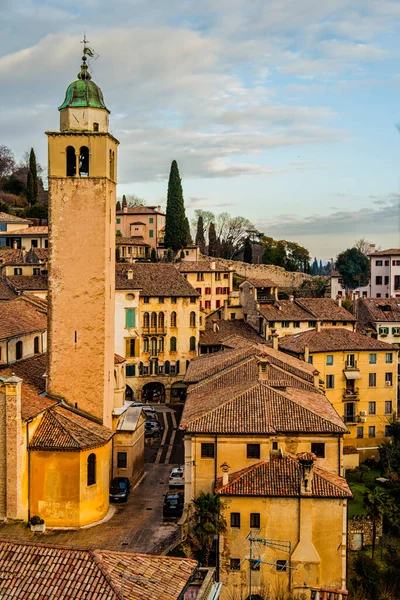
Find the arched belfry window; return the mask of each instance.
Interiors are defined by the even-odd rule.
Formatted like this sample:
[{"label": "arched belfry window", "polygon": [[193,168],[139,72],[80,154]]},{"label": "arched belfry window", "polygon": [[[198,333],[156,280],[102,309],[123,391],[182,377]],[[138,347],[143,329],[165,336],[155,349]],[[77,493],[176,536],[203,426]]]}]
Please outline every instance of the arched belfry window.
[{"label": "arched belfry window", "polygon": [[115,177],[115,155],[114,151],[110,150],[109,153],[110,171],[110,179],[114,181]]},{"label": "arched belfry window", "polygon": [[88,486],[92,485],[96,483],[96,455],[93,453],[91,453],[88,458],[87,465],[87,484]]},{"label": "arched belfry window", "polygon": [[76,157],[75,148],[71,146],[68,146],[66,150],[66,175],[69,176],[75,176],[76,174]]},{"label": "arched belfry window", "polygon": [[88,177],[89,175],[89,151],[88,147],[84,146],[83,145],[80,149],[79,164],[79,175],[82,177]]}]

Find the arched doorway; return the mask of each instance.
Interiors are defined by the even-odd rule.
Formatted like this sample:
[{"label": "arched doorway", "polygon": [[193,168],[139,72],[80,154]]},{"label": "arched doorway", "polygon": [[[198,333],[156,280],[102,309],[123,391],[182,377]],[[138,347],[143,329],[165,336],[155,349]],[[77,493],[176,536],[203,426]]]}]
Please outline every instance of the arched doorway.
[{"label": "arched doorway", "polygon": [[130,402],[133,401],[134,397],[133,391],[132,390],[130,386],[126,385],[125,396],[125,400],[126,402]]},{"label": "arched doorway", "polygon": [[152,382],[144,385],[142,389],[142,401],[149,403],[165,403],[165,388],[163,384],[159,382]]},{"label": "arched doorway", "polygon": [[186,399],[187,391],[187,385],[181,381],[180,382],[176,382],[171,385],[171,402],[184,403]]}]

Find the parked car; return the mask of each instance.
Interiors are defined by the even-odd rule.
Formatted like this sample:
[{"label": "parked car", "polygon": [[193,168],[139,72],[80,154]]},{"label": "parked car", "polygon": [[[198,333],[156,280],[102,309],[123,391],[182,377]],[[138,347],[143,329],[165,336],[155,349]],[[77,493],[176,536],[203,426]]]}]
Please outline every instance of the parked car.
[{"label": "parked car", "polygon": [[177,487],[184,487],[184,470],[183,466],[181,466],[171,470],[169,481],[169,486],[170,488]]},{"label": "parked car", "polygon": [[130,491],[130,482],[128,478],[124,477],[116,477],[111,480],[109,495],[110,501],[117,502],[127,502]]},{"label": "parked car", "polygon": [[180,490],[175,492],[167,492],[164,497],[163,510],[163,517],[175,517],[179,518],[182,516],[184,504],[184,494]]},{"label": "parked car", "polygon": [[162,431],[162,428],[158,422],[159,421],[151,420],[147,420],[145,423],[145,435],[150,437],[151,436],[155,437],[156,436],[160,435]]}]

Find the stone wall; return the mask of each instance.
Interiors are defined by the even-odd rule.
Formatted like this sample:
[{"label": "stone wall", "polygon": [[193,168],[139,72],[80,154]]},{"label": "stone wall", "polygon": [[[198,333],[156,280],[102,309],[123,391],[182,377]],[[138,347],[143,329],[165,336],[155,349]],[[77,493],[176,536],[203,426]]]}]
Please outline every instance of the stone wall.
[{"label": "stone wall", "polygon": [[[372,545],[372,523],[371,519],[365,516],[356,516],[348,520],[348,546],[349,550],[357,550],[362,549],[357,546],[357,534],[362,534],[362,543],[363,547]],[[382,536],[382,524],[377,524],[377,530],[376,543],[378,544],[380,539]]]},{"label": "stone wall", "polygon": [[232,267],[238,275],[248,278],[267,278],[271,279],[280,287],[289,287],[287,288],[299,287],[305,279],[313,279],[310,275],[298,272],[290,272],[280,267],[274,265],[254,264],[249,264],[244,262],[218,258],[217,259],[207,256],[201,255],[200,260],[216,260],[228,267]]}]

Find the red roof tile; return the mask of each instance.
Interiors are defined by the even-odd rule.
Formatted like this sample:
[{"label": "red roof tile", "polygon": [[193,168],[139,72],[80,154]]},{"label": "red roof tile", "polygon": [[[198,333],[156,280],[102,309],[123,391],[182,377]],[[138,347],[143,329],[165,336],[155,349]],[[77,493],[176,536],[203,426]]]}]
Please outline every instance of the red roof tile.
[{"label": "red roof tile", "polygon": [[47,328],[47,316],[30,302],[21,297],[18,297],[14,299],[0,302],[0,340],[8,339],[15,337],[37,332],[44,332]]},{"label": "red roof tile", "polygon": [[353,332],[343,328],[324,328],[319,332],[315,329],[299,334],[284,337],[279,340],[279,347],[284,351],[302,354],[307,345],[311,353],[316,352],[364,350],[384,350],[388,351],[393,350],[393,346],[370,337],[365,336],[357,332]]},{"label": "red roof tile", "polygon": [[[183,261],[176,264],[176,268],[183,273],[198,272],[228,272],[231,270],[222,263],[218,261],[209,261],[203,260],[205,261]],[[216,263],[215,264],[215,269],[212,268],[212,262]]]},{"label": "red roof tile", "polygon": [[395,256],[400,255],[400,248],[391,248],[391,249],[376,251],[369,254],[369,256]]},{"label": "red roof tile", "polygon": [[7,232],[8,237],[21,236],[47,236],[48,234],[48,226],[33,226],[27,228],[9,232]]},{"label": "red roof tile", "polygon": [[26,290],[40,291],[44,291],[48,290],[48,280],[47,276],[28,276],[19,275],[15,276],[10,276],[6,277],[6,280],[12,288],[18,291],[22,292]]},{"label": "red roof tile", "polygon": [[[186,279],[182,276],[172,264],[160,263],[118,263],[116,266],[116,290],[141,290],[141,296],[157,297],[162,296],[173,296],[182,297],[198,296],[198,293]],[[133,275],[132,279],[128,279],[127,272],[132,271]]]},{"label": "red roof tile", "polygon": [[254,287],[258,289],[264,288],[277,287],[276,283],[270,279],[266,278],[250,278],[246,280],[248,282]]},{"label": "red roof tile", "polygon": [[212,317],[206,317],[205,330],[200,332],[200,346],[218,345],[222,345],[226,339],[233,335],[254,341],[260,343],[264,343],[265,341],[251,326],[242,319],[227,320],[219,319],[219,320]]},{"label": "red roof tile", "polygon": [[4,212],[0,212],[0,222],[9,223],[20,223],[22,224],[24,223],[28,224],[32,222],[28,220],[11,214],[9,214]]},{"label": "red roof tile", "polygon": [[1,577],[1,597],[22,600],[44,599],[49,600],[76,600],[80,599],[101,600],[178,600],[195,572],[198,563],[190,559],[106,551],[33,544],[21,544],[0,540],[0,572],[6,576]]},{"label": "red roof tile", "polygon": [[[222,496],[249,496],[282,497],[300,497],[301,472],[298,457],[287,455],[282,457],[277,456],[268,461],[263,461],[239,471],[229,474],[229,480],[227,485],[222,485],[222,478],[217,479],[216,486],[216,492]],[[312,497],[333,498],[351,498],[352,494],[345,479],[327,470],[314,466],[312,482]]]}]

